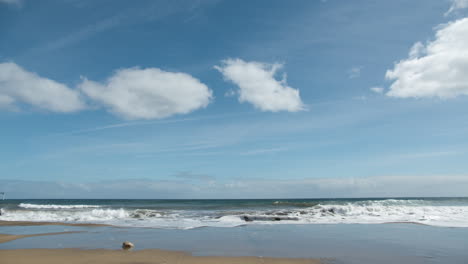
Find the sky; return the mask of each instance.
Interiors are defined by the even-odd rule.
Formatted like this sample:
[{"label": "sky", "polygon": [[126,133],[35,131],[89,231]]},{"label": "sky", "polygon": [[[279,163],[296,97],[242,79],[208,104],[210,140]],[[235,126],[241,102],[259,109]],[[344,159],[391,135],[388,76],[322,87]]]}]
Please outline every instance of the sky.
[{"label": "sky", "polygon": [[0,0],[0,191],[6,192],[9,198],[274,198],[468,196],[468,0],[407,0],[377,1],[371,0],[223,1],[219,0],[175,1]]}]

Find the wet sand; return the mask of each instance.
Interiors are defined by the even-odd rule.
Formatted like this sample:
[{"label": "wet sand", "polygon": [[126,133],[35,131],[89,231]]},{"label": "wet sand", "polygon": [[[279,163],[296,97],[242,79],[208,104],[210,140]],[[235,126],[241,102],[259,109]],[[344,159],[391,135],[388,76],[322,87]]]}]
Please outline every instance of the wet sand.
[{"label": "wet sand", "polygon": [[[211,227],[184,230],[125,227],[83,225],[77,226],[61,225],[57,223],[14,223],[9,222],[7,226],[0,226],[0,233],[9,235],[0,236],[0,240],[7,241],[0,244],[0,263],[121,263],[143,264],[148,263],[209,263],[318,263],[381,264],[392,264],[396,263],[407,264],[425,263],[442,264],[446,263],[457,264],[466,264],[468,257],[466,246],[468,234],[468,228],[449,228],[403,223],[372,225],[251,225],[234,228]],[[122,241],[132,241],[136,246],[133,252],[124,252],[120,249]],[[70,231],[82,231],[74,234],[66,234]],[[58,235],[48,236],[51,232]],[[258,256],[245,258],[244,256]]]},{"label": "wet sand", "polygon": [[[111,263],[128,264],[133,263],[144,264],[148,263],[173,264],[259,264],[263,263],[280,264],[321,264],[320,260],[312,259],[286,258],[243,257],[197,256],[193,256],[186,252],[152,249],[136,250],[132,251],[101,249],[91,249],[87,250],[79,249],[11,249],[7,250],[0,250],[0,259],[2,264],[24,264],[28,263],[43,264],[58,264],[69,263],[73,264],[96,263],[104,264]],[[54,225],[77,226],[105,226],[107,225],[84,224],[73,224],[49,222],[18,222],[0,221],[0,226],[35,226]],[[23,235],[0,234],[0,244],[18,239],[31,237],[57,235],[75,233],[81,233],[77,231],[66,232],[46,233]]]},{"label": "wet sand", "polygon": [[43,264],[57,264],[70,263],[74,264],[89,263],[111,264],[109,263],[130,264],[162,263],[169,264],[258,264],[262,263],[281,264],[319,264],[320,260],[306,259],[266,258],[258,257],[201,257],[195,256],[182,252],[152,249],[137,251],[109,250],[91,250],[69,249],[17,249],[13,250],[0,250],[0,258],[4,264],[24,264],[28,263]]},{"label": "wet sand", "polygon": [[39,236],[43,236],[58,235],[75,233],[79,233],[79,231],[70,231],[68,232],[64,232],[46,233],[39,234],[21,235],[2,234],[0,234],[0,243],[3,243],[18,239],[22,238]]}]

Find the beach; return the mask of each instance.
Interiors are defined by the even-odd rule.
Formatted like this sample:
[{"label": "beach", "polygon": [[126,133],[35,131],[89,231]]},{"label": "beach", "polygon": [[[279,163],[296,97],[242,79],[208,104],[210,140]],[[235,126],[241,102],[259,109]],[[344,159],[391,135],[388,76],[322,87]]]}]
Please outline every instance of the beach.
[{"label": "beach", "polygon": [[0,255],[1,263],[8,263],[25,264],[29,263],[46,264],[51,264],[74,263],[78,264],[85,263],[111,263],[134,264],[155,263],[178,264],[256,264],[264,263],[279,264],[320,264],[319,260],[303,259],[266,258],[254,257],[196,257],[183,252],[164,251],[155,249],[153,250],[145,250],[130,252],[115,250],[91,250],[69,249],[21,249],[17,250],[1,250]]},{"label": "beach", "polygon": [[375,1],[283,0],[228,1],[222,0],[100,0],[0,0],[0,221],[0,264],[99,264],[103,263],[147,264],[468,264],[468,0]]},{"label": "beach", "polygon": [[0,243],[4,243],[10,241],[23,238],[37,236],[44,236],[59,235],[63,234],[76,233],[74,232],[58,232],[54,233],[50,233],[38,234],[20,235],[2,234],[0,234]]},{"label": "beach", "polygon": [[[468,260],[467,245],[468,229],[439,227],[405,223],[352,225],[340,224],[316,225],[254,225],[231,228],[209,227],[184,230],[178,229],[135,228],[91,225],[61,225],[57,223],[50,225],[20,222],[18,226],[11,222],[0,226],[0,263],[168,263],[320,263],[343,264],[368,264],[379,263],[383,264],[400,263],[406,264],[429,263],[464,263]],[[128,252],[121,249],[122,242],[127,240],[135,244],[135,248]]]},{"label": "beach", "polygon": [[[314,259],[282,258],[255,257],[251,256],[239,257],[203,256],[194,256],[186,252],[155,249],[136,250],[86,249],[69,248],[63,249],[2,249],[0,245],[0,263],[14,263],[18,264],[27,263],[47,264],[76,263],[137,263],[141,264],[145,263],[188,264],[235,264],[239,263],[252,264],[268,263],[275,264],[318,264],[322,261]],[[0,221],[0,226],[16,227],[27,226],[68,226],[93,227],[103,226],[105,225],[82,224],[75,224],[52,222],[16,222]],[[78,233],[83,231],[69,231],[65,232],[44,233],[23,235],[0,234],[0,244],[23,238],[45,236],[49,240],[54,238],[49,236]]]},{"label": "beach", "polygon": [[[448,263],[463,264],[467,263],[468,232],[466,216],[468,200],[464,198],[424,199],[344,199],[315,200],[311,199],[289,200],[11,200],[1,201],[2,213],[0,220],[0,263],[203,263],[284,263],[389,264]],[[135,244],[135,248],[128,252],[121,249],[123,241],[129,241]]]}]

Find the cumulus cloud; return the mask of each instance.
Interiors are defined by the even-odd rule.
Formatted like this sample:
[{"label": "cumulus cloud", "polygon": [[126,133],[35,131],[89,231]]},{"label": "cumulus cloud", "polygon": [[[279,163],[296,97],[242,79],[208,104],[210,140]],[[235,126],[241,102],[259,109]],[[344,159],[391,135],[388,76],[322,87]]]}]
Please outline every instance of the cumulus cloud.
[{"label": "cumulus cloud", "polygon": [[300,98],[299,91],[287,85],[285,74],[282,80],[275,80],[275,74],[284,66],[278,63],[272,64],[257,62],[246,62],[240,59],[228,59],[223,61],[221,66],[215,66],[215,69],[222,73],[225,79],[231,81],[239,87],[239,102],[249,102],[262,111],[270,111],[274,112],[281,111],[285,111],[294,112],[306,109]]},{"label": "cumulus cloud", "polygon": [[408,58],[401,61],[395,64],[394,68],[386,72],[386,78],[393,81],[387,96],[406,98],[412,97],[416,98],[427,97],[453,98],[454,97],[468,94],[468,18],[463,18],[441,26],[437,29],[435,40],[429,42],[425,45],[419,42],[412,47]]},{"label": "cumulus cloud", "polygon": [[382,87],[371,87],[370,90],[375,93],[382,94],[384,92],[384,88]]},{"label": "cumulus cloud", "polygon": [[212,91],[200,81],[185,73],[168,72],[155,68],[140,69],[134,68],[119,70],[104,83],[96,82],[85,79],[78,85],[77,89],[72,89],[63,84],[28,71],[12,62],[0,63],[0,108],[11,110],[16,110],[25,104],[40,109],[57,112],[72,112],[86,109],[85,98],[107,108],[112,112],[129,119],[147,119],[162,118],[177,114],[184,114],[208,105],[212,97]]},{"label": "cumulus cloud", "polygon": [[27,104],[40,109],[57,112],[74,112],[85,108],[85,104],[77,91],[71,89],[65,85],[55,81],[40,76],[34,73],[27,71],[16,64],[11,62],[0,63],[0,107],[14,109],[18,108],[20,104]]},{"label": "cumulus cloud", "polygon": [[450,8],[446,13],[445,15],[448,15],[453,12],[457,10],[462,9],[468,8],[468,0],[451,0],[452,2],[452,4]]},{"label": "cumulus cloud", "polygon": [[212,91],[204,84],[197,79],[185,73],[169,72],[156,68],[148,68],[144,69],[136,68],[120,69],[104,83],[97,82],[84,79],[79,86],[80,90],[89,97],[107,107],[111,112],[129,119],[149,119],[162,118],[177,114],[185,114],[208,105],[212,97]]}]

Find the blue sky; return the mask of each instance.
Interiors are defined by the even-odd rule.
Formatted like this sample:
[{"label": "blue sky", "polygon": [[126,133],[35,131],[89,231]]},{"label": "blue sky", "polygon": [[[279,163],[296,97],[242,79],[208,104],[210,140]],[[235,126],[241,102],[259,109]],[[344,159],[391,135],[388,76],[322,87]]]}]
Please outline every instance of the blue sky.
[{"label": "blue sky", "polygon": [[144,198],[354,197],[360,196],[468,196],[468,107],[468,24],[466,0],[374,1],[367,0],[263,1],[95,1],[76,0],[54,1],[0,0],[0,191],[9,192],[11,198],[115,197]]}]

